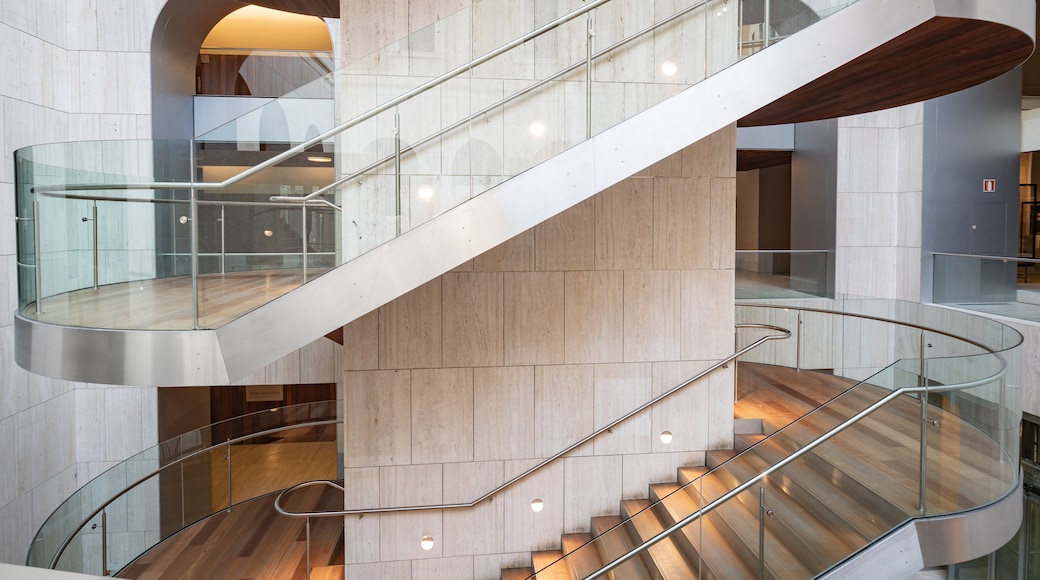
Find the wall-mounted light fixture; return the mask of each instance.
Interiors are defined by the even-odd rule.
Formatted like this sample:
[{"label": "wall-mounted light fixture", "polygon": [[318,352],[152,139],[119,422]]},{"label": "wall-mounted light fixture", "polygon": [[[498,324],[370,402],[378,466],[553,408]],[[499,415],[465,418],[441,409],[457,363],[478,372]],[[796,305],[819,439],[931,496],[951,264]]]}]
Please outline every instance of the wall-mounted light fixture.
[{"label": "wall-mounted light fixture", "polygon": [[429,551],[433,549],[434,545],[434,540],[431,536],[427,535],[420,538],[420,545],[421,549],[425,551]]},{"label": "wall-mounted light fixture", "polygon": [[661,66],[661,71],[663,75],[667,77],[671,77],[677,74],[678,68],[674,62],[670,61],[664,61]]},{"label": "wall-mounted light fixture", "polygon": [[542,511],[544,508],[544,502],[541,498],[536,498],[532,500],[530,505],[533,512],[537,513]]},{"label": "wall-mounted light fixture", "polygon": [[529,130],[531,134],[536,137],[540,137],[546,133],[547,129],[546,125],[542,122],[538,120],[534,120],[529,126]]},{"label": "wall-mounted light fixture", "polygon": [[265,237],[272,237],[274,232],[271,230],[264,230],[263,233]]},{"label": "wall-mounted light fixture", "polygon": [[423,185],[418,188],[417,195],[420,199],[424,200],[428,200],[432,198],[435,193],[433,188],[427,185]]},{"label": "wall-mounted light fixture", "polygon": [[666,430],[661,432],[660,439],[661,443],[667,445],[671,443],[673,439],[673,435],[672,432]]},{"label": "wall-mounted light fixture", "polygon": [[324,156],[308,156],[307,159],[309,162],[316,163],[329,163],[333,161],[332,157]]}]

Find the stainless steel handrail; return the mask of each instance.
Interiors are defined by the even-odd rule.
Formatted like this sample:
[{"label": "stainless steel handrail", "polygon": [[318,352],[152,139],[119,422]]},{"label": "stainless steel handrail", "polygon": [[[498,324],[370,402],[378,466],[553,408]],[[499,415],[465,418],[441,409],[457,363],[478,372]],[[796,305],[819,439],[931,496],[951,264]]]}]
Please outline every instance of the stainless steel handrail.
[{"label": "stainless steel handrail", "polygon": [[[159,468],[148,473],[127,486],[94,510],[66,537],[50,562],[49,568],[55,569],[60,558],[76,536],[89,522],[109,506],[127,493],[171,467],[193,458],[212,451],[256,438],[288,430],[326,425],[334,425],[339,423],[340,419],[336,418],[300,423],[273,428],[226,440],[197,450],[182,456]],[[231,501],[230,495],[227,501]]]},{"label": "stainless steel handrail", "polygon": [[[986,351],[1000,362],[1000,369],[993,375],[972,381],[948,385],[905,387],[895,390],[791,454],[703,507],[630,550],[626,553],[588,576],[589,579],[597,578],[615,569],[629,560],[715,509],[720,505],[746,491],[773,473],[805,455],[858,422],[891,401],[905,394],[947,392],[963,390],[989,384],[1007,375],[1008,363],[998,352],[978,342],[935,329],[924,327],[920,325],[853,313],[786,307],[778,305],[762,305],[762,307],[801,310],[833,314],[887,322],[911,327],[959,339]],[[922,406],[928,403],[922,400]]]},{"label": "stainless steel handrail", "polygon": [[479,66],[496,57],[507,52],[605,4],[613,0],[593,0],[579,8],[544,25],[463,65],[457,67],[398,96],[321,134],[294,146],[279,154],[220,182],[157,182],[110,184],[72,184],[34,187],[33,192],[45,192],[79,190],[84,191],[106,189],[182,189],[190,185],[200,189],[223,189],[305,151],[306,149],[393,108],[421,94]]},{"label": "stainless steel handrail", "polygon": [[704,370],[660,395],[651,399],[622,416],[614,420],[513,478],[469,502],[434,505],[400,506],[385,508],[367,508],[321,512],[289,512],[281,506],[282,497],[302,487],[321,484],[327,482],[310,482],[291,487],[280,493],[274,503],[276,510],[283,515],[291,517],[326,517],[363,514],[471,508],[492,497],[606,432],[718,369],[722,368],[749,351],[768,341],[786,339],[791,336],[791,330],[773,325],[748,323],[735,325],[736,328],[755,328],[775,331],[779,333],[763,337],[731,355],[715,363]]},{"label": "stainless steel handrail", "polygon": [[941,252],[930,252],[934,256],[943,256],[978,259],[991,261],[1012,262],[1017,262],[1035,264],[1040,264],[1040,259],[1005,256],[991,256]]},{"label": "stainless steel handrail", "polygon": [[[585,61],[579,61],[496,102],[409,145],[402,147],[400,153],[408,153],[424,145],[493,111],[498,108],[542,87],[589,64]],[[706,4],[708,0],[702,0],[685,8],[666,18],[632,34],[595,53],[590,53],[589,59],[595,60],[641,38],[646,34],[669,24]],[[272,196],[270,201],[289,202],[312,199],[328,192],[381,166],[394,160],[397,155],[388,155],[305,196],[298,197],[290,196]]]}]

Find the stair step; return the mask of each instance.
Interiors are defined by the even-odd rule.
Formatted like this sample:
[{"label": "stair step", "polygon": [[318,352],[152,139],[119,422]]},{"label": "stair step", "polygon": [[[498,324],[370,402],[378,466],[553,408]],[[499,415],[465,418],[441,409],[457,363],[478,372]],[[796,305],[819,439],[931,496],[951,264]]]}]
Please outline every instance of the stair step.
[{"label": "stair step", "polygon": [[576,578],[583,579],[602,567],[603,563],[594,544],[588,545],[594,539],[590,533],[572,533],[562,535],[563,552],[567,557],[566,561],[572,575]]},{"label": "stair step", "polygon": [[726,450],[711,450],[706,452],[705,464],[709,469],[713,469],[737,455],[736,451],[732,449]]},{"label": "stair step", "polygon": [[[619,516],[598,516],[591,519],[593,534],[603,562],[609,563],[631,550],[635,546]],[[653,576],[639,558],[633,558],[616,568],[615,577],[630,580],[652,580]]]},{"label": "stair step", "polygon": [[506,568],[501,570],[501,580],[526,580],[534,575],[534,569],[530,567],[524,567],[520,568]]},{"label": "stair step", "polygon": [[[704,518],[684,528],[673,536],[689,561],[696,565],[702,553],[704,557],[700,564],[700,570],[703,578],[724,580],[751,579],[757,578],[738,556],[731,546],[727,543],[716,528],[713,518]],[[656,501],[654,508],[663,525],[670,526],[696,511],[699,507],[697,501],[691,496],[680,489],[679,484],[657,484],[652,487],[652,500]]]},{"label": "stair step", "polygon": [[341,565],[337,565],[335,566],[324,566],[313,568],[310,574],[310,580],[343,580],[345,577],[345,566]]},{"label": "stair step", "polygon": [[678,469],[679,483],[684,486],[709,472],[708,467],[683,467]]},{"label": "stair step", "polygon": [[538,580],[576,580],[564,562],[553,564],[559,561],[564,555],[562,551],[556,550],[532,552],[532,559],[533,567],[536,571],[535,578]]},{"label": "stair step", "polygon": [[766,435],[762,434],[738,434],[734,436],[734,449],[738,452],[742,452],[752,447],[762,440],[766,438]]},{"label": "stair step", "polygon": [[[776,539],[814,574],[822,571],[844,558],[866,543],[866,538],[858,534],[847,525],[837,529],[829,524],[838,518],[826,517],[830,510],[825,504],[820,512],[809,511],[791,496],[783,486],[775,485],[777,474],[772,474],[763,483],[765,505],[774,513],[764,521],[767,528]],[[753,452],[749,452],[728,463],[721,469],[714,471],[710,477],[720,485],[719,490],[730,490],[751,479],[772,465]],[[755,485],[752,489],[735,497],[743,506],[745,514],[757,521],[760,516],[760,503],[759,486]]]},{"label": "stair step", "polygon": [[[680,547],[671,536],[648,548],[645,554],[644,563],[655,573],[655,577],[665,580],[694,580],[698,577],[695,569],[687,559]],[[651,507],[651,501],[644,499],[622,501],[622,511],[627,518],[630,531],[634,531],[640,541],[646,541],[656,536],[665,528]]]},{"label": "stair step", "polygon": [[[746,565],[751,569],[758,569],[759,565],[760,512],[757,506],[758,495],[757,491],[748,490],[724,503],[706,515],[706,522],[713,522],[718,531]],[[776,578],[810,578],[814,576],[813,570],[780,538],[780,531],[772,520],[765,520],[766,567]],[[721,479],[716,473],[702,479],[706,497],[717,498],[721,497],[734,488]]]}]

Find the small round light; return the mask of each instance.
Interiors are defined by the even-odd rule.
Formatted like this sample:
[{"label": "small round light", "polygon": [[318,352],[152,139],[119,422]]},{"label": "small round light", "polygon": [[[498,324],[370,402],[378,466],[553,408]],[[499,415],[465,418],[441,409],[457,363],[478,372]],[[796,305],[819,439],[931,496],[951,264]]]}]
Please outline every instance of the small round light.
[{"label": "small round light", "polygon": [[673,76],[677,74],[678,68],[676,64],[671,61],[665,61],[661,66],[661,71],[664,76],[669,77]]},{"label": "small round light", "polygon": [[529,125],[529,130],[532,135],[537,137],[545,134],[547,129],[545,124],[540,121],[534,121]]},{"label": "small round light", "polygon": [[544,507],[544,502],[541,498],[537,498],[532,500],[530,505],[533,512],[537,513],[542,511]]},{"label": "small round light", "polygon": [[417,194],[419,198],[423,200],[427,200],[431,199],[434,195],[434,191],[432,187],[428,186],[421,186],[418,190]]},{"label": "small round light", "polygon": [[421,549],[425,551],[429,551],[433,549],[434,545],[434,540],[431,536],[423,536],[420,540],[420,545]]},{"label": "small round light", "polygon": [[332,157],[324,156],[308,156],[307,159],[309,162],[316,163],[329,163],[333,161]]},{"label": "small round light", "polygon": [[665,431],[661,432],[660,436],[660,440],[663,444],[667,445],[671,443],[673,439],[673,434],[669,431]]},{"label": "small round light", "polygon": [[263,233],[265,237],[272,237],[274,232],[271,230],[263,230],[265,231]]},{"label": "small round light", "polygon": [[188,216],[183,215],[178,218],[179,223],[184,224],[186,224],[189,220]]}]

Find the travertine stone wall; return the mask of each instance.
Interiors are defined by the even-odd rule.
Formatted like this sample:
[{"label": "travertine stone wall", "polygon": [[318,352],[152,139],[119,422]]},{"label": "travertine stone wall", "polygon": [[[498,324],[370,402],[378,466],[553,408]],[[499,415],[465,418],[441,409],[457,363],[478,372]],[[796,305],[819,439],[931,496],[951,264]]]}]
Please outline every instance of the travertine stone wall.
[{"label": "travertine stone wall", "polygon": [[[735,129],[730,127],[593,197],[345,327],[345,453],[346,505],[358,508],[469,502],[733,351],[733,269],[735,202]],[[475,509],[346,518],[347,578],[494,578],[500,567],[524,564],[530,551],[559,545],[559,533],[588,530],[590,516],[616,512],[620,498],[646,497],[649,482],[674,480],[676,466],[703,461],[703,451],[732,444],[732,376],[728,369],[606,434]],[[426,534],[435,538],[435,549],[423,553],[418,540]],[[528,505],[534,497],[545,500],[545,510],[535,514]],[[666,447],[658,438],[663,430],[673,431],[675,440]]]},{"label": "travertine stone wall", "polygon": [[839,121],[838,138],[836,258],[836,291],[841,294],[912,301],[920,301],[923,137],[924,132],[923,103],[894,109],[844,118]]},{"label": "travertine stone wall", "polygon": [[154,388],[94,386],[60,381],[30,375],[14,365],[12,315],[16,308],[13,150],[29,145],[76,140],[149,138],[151,129],[149,80],[152,25],[165,0],[112,0],[80,2],[53,0],[3,0],[0,4],[0,68],[0,147],[4,156],[0,168],[0,258],[0,377],[0,518],[0,562],[23,563],[34,532],[55,507],[76,488],[120,460],[156,442]]}]

